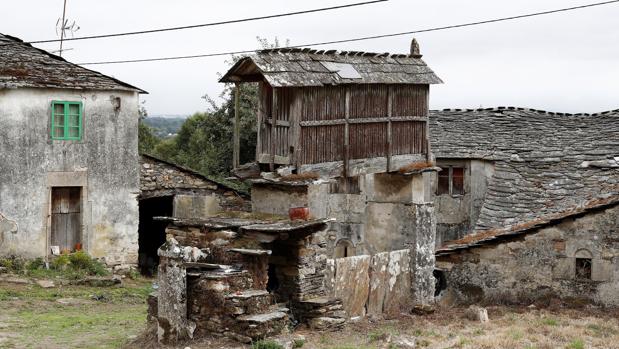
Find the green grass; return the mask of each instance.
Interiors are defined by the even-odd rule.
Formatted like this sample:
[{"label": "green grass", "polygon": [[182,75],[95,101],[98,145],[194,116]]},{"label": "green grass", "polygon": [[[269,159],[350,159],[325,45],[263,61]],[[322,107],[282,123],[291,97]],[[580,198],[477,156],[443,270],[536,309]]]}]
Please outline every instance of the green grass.
[{"label": "green grass", "polygon": [[[0,329],[0,339],[4,333],[7,338],[0,345],[3,348],[118,348],[128,340],[129,336],[137,335],[146,327],[146,299],[151,290],[151,280],[128,281],[124,287],[99,288],[82,286],[68,286],[45,289],[35,285],[20,285],[4,284],[0,286],[0,306],[4,327]],[[69,304],[62,304],[56,301],[61,298],[69,298],[75,300]]]},{"label": "green grass", "polygon": [[582,340],[578,339],[574,340],[568,344],[567,349],[584,349],[584,343]]},{"label": "green grass", "polygon": [[543,325],[552,326],[558,326],[558,321],[556,319],[552,318],[545,318],[541,320],[541,322]]},{"label": "green grass", "polygon": [[93,307],[89,305],[75,306],[66,306],[60,305],[35,309],[29,309],[17,312],[14,321],[8,326],[11,331],[18,334],[18,342],[22,345],[29,347],[45,343],[52,347],[108,348],[117,348],[126,341],[129,335],[138,333],[134,330],[145,327],[146,307],[137,305],[127,306],[121,310],[116,307]]},{"label": "green grass", "polygon": [[266,340],[262,340],[260,341],[254,342],[252,345],[252,349],[285,349],[282,345],[277,343],[273,341]]}]

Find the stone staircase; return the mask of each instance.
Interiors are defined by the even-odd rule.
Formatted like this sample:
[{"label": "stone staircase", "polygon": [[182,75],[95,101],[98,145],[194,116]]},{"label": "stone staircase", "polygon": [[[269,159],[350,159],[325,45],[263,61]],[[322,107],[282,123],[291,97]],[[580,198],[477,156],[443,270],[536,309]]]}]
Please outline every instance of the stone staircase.
[{"label": "stone staircase", "polygon": [[[273,297],[268,291],[252,288],[255,284],[251,273],[244,269],[235,269],[229,265],[209,264],[188,265],[187,275],[188,279],[188,311],[189,319],[196,323],[196,335],[219,335],[228,337],[241,342],[247,343],[267,337],[281,334],[288,324],[288,309],[275,304]],[[245,252],[237,250],[233,253]]]}]

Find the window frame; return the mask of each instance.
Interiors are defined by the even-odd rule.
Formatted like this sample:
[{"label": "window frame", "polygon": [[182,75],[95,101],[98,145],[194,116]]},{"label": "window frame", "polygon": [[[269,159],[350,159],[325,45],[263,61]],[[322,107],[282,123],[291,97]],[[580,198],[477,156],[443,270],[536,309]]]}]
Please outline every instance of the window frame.
[{"label": "window frame", "polygon": [[[582,281],[591,281],[593,272],[593,259],[591,258],[575,257],[575,279]],[[581,269],[586,271],[586,275],[581,275]]]},{"label": "window frame", "polygon": [[[51,113],[50,134],[51,140],[68,141],[81,141],[83,136],[83,101],[67,101],[55,100],[51,102]],[[70,125],[70,115],[69,110],[71,105],[78,105],[78,137],[70,136],[69,130],[71,127],[76,128]],[[63,105],[63,113],[64,123],[62,127],[63,131],[63,136],[61,137],[55,136],[55,129],[60,127],[55,125],[56,116],[55,109],[55,105]]]},{"label": "window frame", "polygon": [[[444,166],[438,165],[444,170],[448,170],[447,179],[448,177],[448,192],[439,192],[440,188],[439,181],[440,173],[441,171],[437,172],[437,181],[436,194],[437,196],[444,195],[448,195],[452,197],[463,197],[466,193],[465,186],[466,170],[466,166],[462,165],[442,165]],[[453,169],[455,168],[462,169],[462,193],[454,193],[454,182]]]}]

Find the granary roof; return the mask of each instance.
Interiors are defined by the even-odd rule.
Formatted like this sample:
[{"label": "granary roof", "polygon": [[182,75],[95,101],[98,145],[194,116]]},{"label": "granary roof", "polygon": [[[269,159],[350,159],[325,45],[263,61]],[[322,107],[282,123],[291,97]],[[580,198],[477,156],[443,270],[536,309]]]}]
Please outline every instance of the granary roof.
[{"label": "granary roof", "polygon": [[26,43],[19,39],[8,35],[0,34],[0,89],[7,88],[52,88],[106,90],[118,90],[135,91],[141,93],[146,93],[145,91],[116,79],[71,63],[60,57]]},{"label": "granary roof", "polygon": [[219,82],[254,82],[266,80],[272,87],[301,87],[352,84],[441,84],[442,80],[428,67],[419,54],[396,54],[353,51],[319,50],[304,48],[288,48],[263,50],[241,59],[221,78]]},{"label": "granary roof", "polygon": [[530,109],[508,107],[472,110],[456,110],[430,111],[430,129],[432,149],[437,158],[485,159],[495,161],[495,174],[489,181],[486,196],[473,234],[458,241],[447,242],[438,252],[470,247],[509,234],[520,233],[572,215],[619,202],[619,110],[595,114],[569,114],[548,112]]}]

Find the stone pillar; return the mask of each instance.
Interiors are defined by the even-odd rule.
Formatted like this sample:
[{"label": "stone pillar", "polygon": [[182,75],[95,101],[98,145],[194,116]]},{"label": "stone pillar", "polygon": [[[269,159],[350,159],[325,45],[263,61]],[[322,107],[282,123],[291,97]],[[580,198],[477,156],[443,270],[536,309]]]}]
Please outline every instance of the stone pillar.
[{"label": "stone pillar", "polygon": [[433,273],[435,266],[435,248],[436,220],[433,203],[427,204],[419,204],[413,206],[415,223],[413,225],[416,231],[416,236],[415,243],[412,247],[411,271],[413,294],[413,301],[414,305],[427,305],[433,302],[435,285]]},{"label": "stone pillar", "polygon": [[184,263],[199,261],[204,255],[200,250],[194,247],[182,247],[174,238],[169,236],[165,244],[160,247],[158,251],[160,258],[158,273],[159,292],[157,310],[157,318],[158,328],[157,333],[159,342],[166,344],[175,344],[179,341],[189,338],[193,338],[193,333],[195,329],[195,324],[187,319],[187,278]]}]

